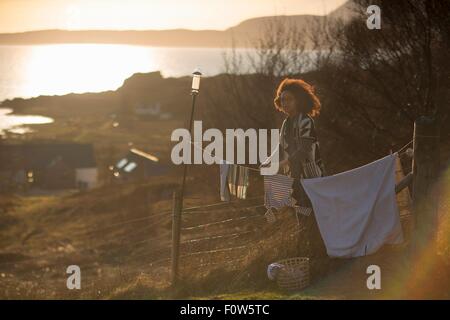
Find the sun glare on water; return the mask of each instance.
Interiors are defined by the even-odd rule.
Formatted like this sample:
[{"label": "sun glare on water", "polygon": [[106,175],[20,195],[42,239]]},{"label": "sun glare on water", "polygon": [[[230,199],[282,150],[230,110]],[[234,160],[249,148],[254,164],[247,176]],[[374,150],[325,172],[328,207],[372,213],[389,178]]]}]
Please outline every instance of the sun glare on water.
[{"label": "sun glare on water", "polygon": [[122,85],[124,80],[136,72],[154,71],[156,67],[151,50],[144,50],[140,47],[128,45],[86,44],[66,44],[62,45],[48,45],[34,46],[29,53],[29,59],[22,72],[24,77],[23,90],[25,96],[36,96],[44,92],[50,92],[57,95],[73,92],[77,93],[88,92],[97,92],[116,89]]}]

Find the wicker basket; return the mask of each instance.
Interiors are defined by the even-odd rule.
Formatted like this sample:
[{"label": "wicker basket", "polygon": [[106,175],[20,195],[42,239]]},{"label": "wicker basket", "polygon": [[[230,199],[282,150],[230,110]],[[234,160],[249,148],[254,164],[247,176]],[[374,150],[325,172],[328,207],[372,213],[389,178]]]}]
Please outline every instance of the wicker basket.
[{"label": "wicker basket", "polygon": [[277,283],[280,288],[287,290],[301,290],[309,285],[309,258],[305,257],[296,257],[294,258],[286,259],[276,262],[281,264],[285,267],[279,271],[277,278]]}]

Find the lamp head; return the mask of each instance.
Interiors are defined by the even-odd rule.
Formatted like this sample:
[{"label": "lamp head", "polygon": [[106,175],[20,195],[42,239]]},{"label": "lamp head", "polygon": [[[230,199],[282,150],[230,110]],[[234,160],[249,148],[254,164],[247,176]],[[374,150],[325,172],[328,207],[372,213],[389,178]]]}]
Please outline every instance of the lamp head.
[{"label": "lamp head", "polygon": [[202,74],[197,68],[193,73],[192,75],[193,75],[192,83],[192,87],[191,89],[192,93],[198,93],[199,91],[200,85],[200,81]]}]

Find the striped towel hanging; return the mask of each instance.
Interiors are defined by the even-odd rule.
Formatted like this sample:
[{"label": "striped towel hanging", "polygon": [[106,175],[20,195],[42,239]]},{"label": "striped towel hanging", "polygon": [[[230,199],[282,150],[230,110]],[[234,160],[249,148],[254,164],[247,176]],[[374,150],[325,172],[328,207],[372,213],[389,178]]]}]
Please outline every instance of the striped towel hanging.
[{"label": "striped towel hanging", "polygon": [[285,206],[293,206],[293,200],[291,196],[292,190],[293,179],[287,176],[278,174],[276,175],[268,175],[264,176],[265,205],[267,209],[276,208],[274,209],[279,209]]}]

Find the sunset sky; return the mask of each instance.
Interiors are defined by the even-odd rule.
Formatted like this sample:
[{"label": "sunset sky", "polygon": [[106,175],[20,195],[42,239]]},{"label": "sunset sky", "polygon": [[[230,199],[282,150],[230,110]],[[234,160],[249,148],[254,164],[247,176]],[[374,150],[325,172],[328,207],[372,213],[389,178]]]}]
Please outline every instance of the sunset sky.
[{"label": "sunset sky", "polygon": [[183,28],[196,30],[201,29],[211,29],[222,30],[237,24],[245,19],[262,16],[275,15],[313,14],[320,15],[326,14],[346,2],[346,0],[188,0],[0,0],[0,33],[17,32],[48,29],[67,29],[71,30],[88,29],[131,29],[135,30],[150,29],[166,29]]}]

